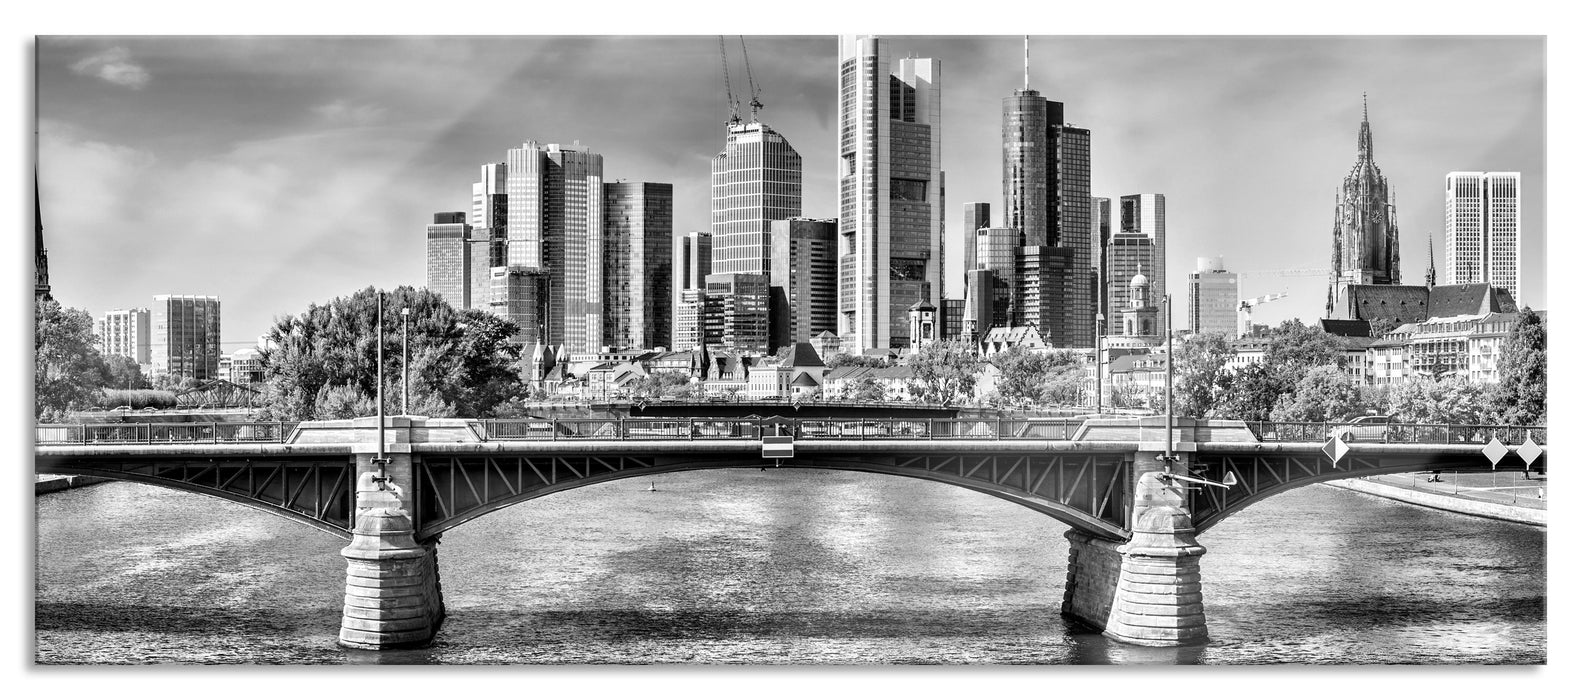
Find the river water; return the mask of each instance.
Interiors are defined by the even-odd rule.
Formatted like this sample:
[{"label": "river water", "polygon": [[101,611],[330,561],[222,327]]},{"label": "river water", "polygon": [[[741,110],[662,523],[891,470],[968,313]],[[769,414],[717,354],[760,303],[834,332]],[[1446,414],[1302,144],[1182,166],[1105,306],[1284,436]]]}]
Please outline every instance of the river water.
[{"label": "river water", "polygon": [[1137,663],[1270,664],[1538,664],[1546,662],[1545,530],[1435,511],[1328,487],[1306,487],[1272,498],[1222,522],[1200,538],[1209,644],[1182,649],[1150,649],[1116,643],[1058,616],[1068,554],[1063,525],[1038,513],[965,489],[899,477],[830,471],[741,469],[674,473],[651,480],[624,480],[555,494],[471,521],[445,535],[440,550],[441,581],[449,615],[429,648],[378,653],[337,647],[344,568],[336,537],[228,501],[117,481],[37,498],[35,659],[44,664],[200,663],[323,664],[362,663],[444,664],[1092,664]]}]

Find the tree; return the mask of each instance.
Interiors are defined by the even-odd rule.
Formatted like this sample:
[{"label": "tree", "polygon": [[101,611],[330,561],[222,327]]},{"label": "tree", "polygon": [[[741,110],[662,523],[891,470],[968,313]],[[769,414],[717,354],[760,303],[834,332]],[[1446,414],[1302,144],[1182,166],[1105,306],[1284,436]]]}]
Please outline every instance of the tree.
[{"label": "tree", "polygon": [[883,384],[873,377],[865,376],[853,382],[848,383],[841,398],[845,400],[856,402],[883,402],[887,397],[887,393]]},{"label": "tree", "polygon": [[684,396],[692,388],[688,373],[681,371],[655,371],[634,381],[629,388],[629,392],[634,399],[648,398],[667,398]]},{"label": "tree", "polygon": [[1338,421],[1360,413],[1365,413],[1362,392],[1342,370],[1334,366],[1325,365],[1310,368],[1291,394],[1283,396],[1278,402],[1271,414],[1272,419],[1278,421],[1311,422]]},{"label": "tree", "polygon": [[1416,378],[1389,387],[1387,411],[1394,421],[1406,423],[1475,424],[1485,422],[1493,417],[1486,387],[1471,383],[1460,377],[1449,377],[1439,380]]},{"label": "tree", "polygon": [[844,353],[839,353],[830,358],[826,364],[831,369],[850,366],[855,367],[880,368],[890,366],[888,360],[884,358],[861,355],[852,355]]},{"label": "tree", "polygon": [[1252,421],[1268,420],[1284,392],[1280,382],[1271,368],[1264,363],[1255,363],[1230,373],[1223,399],[1219,401],[1212,417]]},{"label": "tree", "polygon": [[913,379],[909,391],[914,398],[919,398],[926,402],[947,405],[972,398],[978,374],[984,361],[973,352],[972,346],[958,341],[937,341],[926,345],[908,361],[913,370]]},{"label": "tree", "polygon": [[1369,337],[1374,338],[1382,338],[1386,334],[1394,330],[1403,324],[1397,321],[1381,318],[1374,318],[1369,320]]},{"label": "tree", "polygon": [[61,420],[67,412],[91,407],[98,396],[98,390],[108,382],[109,370],[96,347],[92,318],[84,310],[63,308],[55,300],[37,300],[35,306],[35,418],[45,421]]},{"label": "tree", "polygon": [[1225,336],[1219,333],[1196,334],[1183,341],[1174,359],[1175,371],[1175,384],[1172,397],[1178,415],[1204,417],[1211,416],[1229,388],[1231,379],[1227,364],[1233,353]]},{"label": "tree", "polygon": [[1525,306],[1518,315],[1502,348],[1498,366],[1500,381],[1490,400],[1498,421],[1512,425],[1544,425],[1547,419],[1547,334],[1544,319]]},{"label": "tree", "polygon": [[111,355],[105,358],[106,368],[106,380],[105,389],[123,389],[127,390],[148,389],[152,386],[136,361],[132,358],[121,355]]},{"label": "tree", "polygon": [[[371,287],[321,305],[314,304],[301,314],[278,318],[268,334],[261,359],[266,385],[267,415],[275,419],[307,420],[326,412],[361,410],[362,405],[344,393],[353,390],[368,400],[369,416],[376,387],[377,328],[384,326],[384,372],[386,379],[386,411],[400,411],[402,307],[411,309],[407,324],[412,409],[482,418],[523,389],[515,366],[521,350],[508,340],[517,330],[513,323],[476,310],[458,312],[432,291],[402,287],[385,294],[384,318],[377,318],[378,293]],[[325,392],[325,387],[348,387],[339,393]],[[321,396],[332,405],[320,407]]]}]

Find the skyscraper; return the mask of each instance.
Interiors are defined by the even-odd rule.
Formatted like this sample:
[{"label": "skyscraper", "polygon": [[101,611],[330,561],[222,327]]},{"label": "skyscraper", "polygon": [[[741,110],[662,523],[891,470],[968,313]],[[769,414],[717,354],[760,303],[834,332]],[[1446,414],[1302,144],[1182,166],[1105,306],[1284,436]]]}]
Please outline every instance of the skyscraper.
[{"label": "skyscraper", "polygon": [[964,207],[963,239],[964,249],[964,261],[963,268],[964,276],[976,268],[977,230],[991,226],[990,217],[990,202],[967,202]]},{"label": "skyscraper", "polygon": [[[695,231],[676,236],[673,241],[672,264],[672,350],[690,350],[699,345],[702,334],[703,291],[706,286],[706,276],[711,273],[711,233]],[[697,290],[690,301],[686,298],[688,290]]]},{"label": "skyscraper", "polygon": [[845,36],[840,39],[838,88],[839,92],[837,170],[840,211],[839,333],[845,350],[856,354],[871,348],[903,348],[909,343],[908,310],[919,298],[931,298],[939,290],[942,279],[943,179],[940,167],[940,65],[934,58],[906,58],[899,60],[899,72],[893,74],[886,40],[867,36]]},{"label": "skyscraper", "polygon": [[220,300],[213,296],[175,295],[155,295],[150,310],[150,357],[153,376],[174,376],[205,380],[218,378],[221,331]]},{"label": "skyscraper", "polygon": [[441,212],[434,214],[433,221],[427,228],[426,265],[426,287],[443,298],[450,305],[457,310],[471,308],[473,304],[473,269],[486,266],[473,259],[472,228],[465,220],[467,215],[462,212]]},{"label": "skyscraper", "polygon": [[[514,270],[533,271],[545,277],[546,340],[528,338],[524,341],[566,345],[570,352],[597,352],[603,344],[603,157],[578,144],[567,146],[556,144],[543,145],[530,141],[521,148],[508,150],[506,162],[507,213],[505,263]],[[532,304],[532,300],[507,300],[504,307],[519,308]],[[504,285],[506,290],[531,288],[526,286]],[[492,307],[501,301],[491,298]]]},{"label": "skyscraper", "polygon": [[1139,273],[1149,278],[1147,306],[1151,308],[1159,307],[1166,277],[1165,258],[1166,249],[1165,196],[1161,194],[1134,194],[1120,197],[1119,228],[1112,234],[1105,254],[1108,302],[1111,313],[1106,313],[1107,333],[1120,334],[1125,328],[1116,314],[1131,307],[1132,279]]},{"label": "skyscraper", "polygon": [[1002,101],[1002,177],[1006,226],[1020,231],[1018,272],[1014,280],[1015,318],[1018,325],[1036,326],[1047,342],[1056,347],[1092,347],[1092,237],[1090,181],[1090,131],[1064,124],[1063,103],[1049,101],[1027,85],[1024,77],[1024,87]]},{"label": "skyscraper", "polygon": [[742,273],[768,274],[770,246],[770,221],[802,217],[802,162],[800,156],[784,137],[765,124],[750,122],[729,124],[725,148],[712,161],[711,192],[712,273]]},{"label": "skyscraper", "polygon": [[1108,247],[1111,235],[1111,202],[1110,198],[1092,197],[1090,213],[1092,227],[1091,242],[1091,266],[1093,270],[1093,279],[1091,292],[1094,300],[1094,314],[1103,314],[1106,318],[1110,315],[1109,296],[1107,292]]},{"label": "skyscraper", "polygon": [[1221,257],[1198,257],[1197,270],[1189,274],[1188,289],[1188,323],[1191,334],[1221,333],[1229,340],[1238,337],[1238,309],[1240,290],[1238,275],[1226,271]]},{"label": "skyscraper", "polygon": [[710,326],[717,326],[718,347],[708,348],[712,351],[759,354],[768,352],[769,341],[769,275],[742,273],[718,273],[706,277],[704,319],[706,339],[717,334]]},{"label": "skyscraper", "polygon": [[772,239],[770,265],[770,312],[771,350],[810,340],[826,331],[833,333],[837,330],[836,313],[837,270],[838,266],[836,220],[797,218],[772,222]]},{"label": "skyscraper", "polygon": [[150,311],[146,308],[110,310],[98,321],[96,331],[100,341],[100,350],[103,355],[121,355],[132,359],[140,365],[145,365],[151,362],[151,340]]},{"label": "skyscraper", "polygon": [[1352,285],[1400,285],[1399,248],[1395,206],[1391,200],[1387,181],[1374,160],[1374,147],[1364,94],[1362,121],[1357,138],[1357,160],[1337,194],[1332,235],[1333,245],[1329,295],[1326,304],[1326,317],[1334,318],[1336,306],[1344,307],[1347,294],[1343,288]]},{"label": "skyscraper", "polygon": [[1519,303],[1521,210],[1520,205],[1520,172],[1450,172],[1445,179],[1445,230],[1446,284],[1488,283],[1506,289]]},{"label": "skyscraper", "polygon": [[507,166],[502,162],[482,164],[480,181],[473,184],[473,198],[470,222],[472,230],[468,240],[472,268],[469,273],[471,290],[470,301],[472,308],[488,309],[491,268],[505,266],[506,229],[508,216],[508,200],[506,180]]},{"label": "skyscraper", "polygon": [[672,311],[671,301],[673,188],[669,183],[618,182],[604,184],[605,199],[604,254],[605,343],[620,349],[667,346],[671,343]]}]

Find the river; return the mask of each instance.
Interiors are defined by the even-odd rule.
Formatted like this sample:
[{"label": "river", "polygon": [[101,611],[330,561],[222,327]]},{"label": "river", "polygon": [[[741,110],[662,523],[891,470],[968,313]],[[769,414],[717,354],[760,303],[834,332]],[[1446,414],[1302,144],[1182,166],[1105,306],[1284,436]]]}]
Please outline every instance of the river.
[{"label": "river", "polygon": [[1222,522],[1200,538],[1209,644],[1180,649],[1151,649],[1116,643],[1059,616],[1068,553],[1063,524],[1030,510],[961,488],[898,477],[834,471],[735,469],[668,474],[652,480],[625,480],[558,493],[471,521],[446,534],[440,548],[441,581],[449,616],[428,648],[377,653],[337,647],[344,569],[339,538],[228,501],[120,481],[37,497],[35,659],[42,664],[248,663],[267,664],[1100,664],[1127,663],[1278,664],[1541,664],[1546,655],[1545,530],[1431,510],[1317,485],[1268,499]]}]

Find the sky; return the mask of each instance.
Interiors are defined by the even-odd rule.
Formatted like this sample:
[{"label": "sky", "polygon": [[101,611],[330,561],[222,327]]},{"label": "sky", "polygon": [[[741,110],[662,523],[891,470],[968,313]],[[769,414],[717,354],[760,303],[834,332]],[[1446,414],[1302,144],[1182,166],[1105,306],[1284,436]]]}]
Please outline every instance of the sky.
[{"label": "sky", "polygon": [[[722,149],[727,111],[718,36],[361,37],[41,36],[36,41],[37,164],[51,277],[57,300],[99,316],[109,309],[148,306],[154,294],[212,294],[221,298],[226,352],[252,345],[276,318],[363,288],[424,284],[425,228],[435,212],[467,210],[479,167],[524,142],[581,143],[604,156],[604,178],[673,183],[675,232],[707,229],[709,160]],[[1399,206],[1402,282],[1421,285],[1430,240],[1443,271],[1443,176],[1456,169],[1522,172],[1522,303],[1545,309],[1546,41],[1542,36],[1035,36],[1030,38],[1030,86],[1065,106],[1067,122],[1092,130],[1092,193],[1116,200],[1129,193],[1163,193],[1167,202],[1168,280],[1178,326],[1185,323],[1186,276],[1200,256],[1222,256],[1228,269],[1245,273],[1243,298],[1275,292],[1291,295],[1256,310],[1258,322],[1322,317],[1326,277],[1271,275],[1269,271],[1328,269],[1335,192],[1353,164],[1365,92],[1378,161]],[[936,57],[941,66],[947,296],[961,296],[962,209],[965,202],[988,201],[1002,221],[1000,100],[1022,85],[1023,37],[1005,36],[890,36],[891,56]],[[835,217],[836,37],[748,35],[744,40],[767,122],[788,139],[804,159],[804,216]],[[747,91],[740,38],[726,40],[732,89]]]}]

